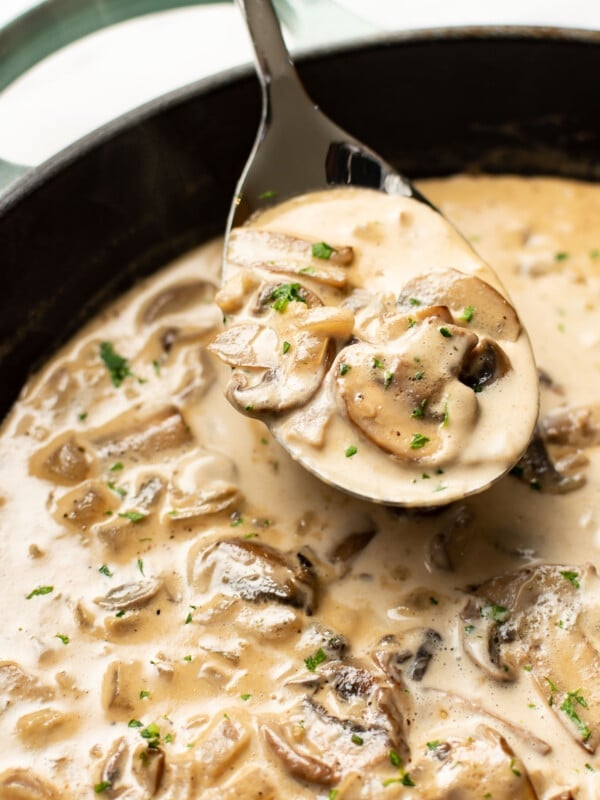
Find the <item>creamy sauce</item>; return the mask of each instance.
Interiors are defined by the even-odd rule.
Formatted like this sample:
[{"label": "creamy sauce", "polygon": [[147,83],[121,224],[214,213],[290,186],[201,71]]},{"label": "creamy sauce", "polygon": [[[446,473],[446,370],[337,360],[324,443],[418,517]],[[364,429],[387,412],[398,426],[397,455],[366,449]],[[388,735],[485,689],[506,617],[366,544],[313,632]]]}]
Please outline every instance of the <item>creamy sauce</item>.
[{"label": "creamy sauce", "polygon": [[526,448],[537,416],[537,377],[528,339],[495,274],[441,215],[416,200],[367,190],[345,188],[306,195],[278,205],[252,219],[250,226],[233,230],[229,241],[224,289],[217,298],[225,314],[226,329],[210,346],[233,369],[226,396],[238,410],[266,421],[294,457],[324,480],[365,498],[411,506],[439,506],[481,489],[512,467]]},{"label": "creamy sauce", "polygon": [[255,798],[514,798],[597,797],[600,793],[600,759],[594,751],[600,734],[600,590],[593,566],[600,560],[600,187],[548,179],[458,178],[424,183],[423,189],[499,274],[528,330],[540,370],[542,431],[550,453],[573,491],[554,495],[523,467],[525,482],[509,475],[484,493],[432,514],[394,512],[333,490],[298,466],[260,422],[238,414],[222,397],[231,370],[205,349],[222,329],[222,314],[212,302],[219,269],[221,242],[206,245],[141,285],[94,320],[26,386],[0,434],[0,568],[3,590],[0,660],[1,800],[77,800],[84,797],[172,800]]}]

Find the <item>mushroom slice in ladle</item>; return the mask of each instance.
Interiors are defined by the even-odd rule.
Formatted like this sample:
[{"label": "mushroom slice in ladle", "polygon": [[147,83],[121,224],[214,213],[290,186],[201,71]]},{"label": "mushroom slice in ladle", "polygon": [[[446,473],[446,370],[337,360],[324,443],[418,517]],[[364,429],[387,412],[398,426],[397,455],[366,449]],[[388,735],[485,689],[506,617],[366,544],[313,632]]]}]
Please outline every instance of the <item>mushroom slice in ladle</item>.
[{"label": "mushroom slice in ladle", "polygon": [[521,331],[521,325],[515,310],[508,300],[488,283],[475,276],[466,274],[453,269],[447,269],[418,276],[404,285],[398,297],[398,307],[414,310],[415,304],[428,306],[439,305],[448,306],[456,322],[460,321],[495,339],[516,341]]},{"label": "mushroom slice in ladle", "polygon": [[428,464],[445,463],[457,453],[464,435],[472,428],[477,417],[478,405],[474,392],[458,380],[466,358],[477,344],[477,336],[457,326],[440,325],[439,317],[431,316],[425,318],[397,343],[396,347],[377,347],[363,343],[346,347],[338,357],[335,385],[345,413],[351,422],[378,447],[404,461]]}]

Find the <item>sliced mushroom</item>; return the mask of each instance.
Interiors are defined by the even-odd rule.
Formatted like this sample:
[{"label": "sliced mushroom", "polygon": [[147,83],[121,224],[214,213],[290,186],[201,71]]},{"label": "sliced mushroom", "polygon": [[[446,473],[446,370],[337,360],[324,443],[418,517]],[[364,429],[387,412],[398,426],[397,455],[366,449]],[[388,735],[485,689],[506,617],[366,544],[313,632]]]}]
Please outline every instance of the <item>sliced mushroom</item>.
[{"label": "sliced mushroom", "polygon": [[57,800],[59,795],[54,787],[48,782],[29,769],[19,768],[13,768],[3,771],[0,775],[0,795],[3,800]]},{"label": "sliced mushroom", "polygon": [[29,713],[20,717],[17,722],[16,729],[19,736],[28,746],[39,747],[45,746],[50,738],[57,735],[74,735],[74,729],[77,719],[76,715],[72,713],[67,713],[50,708],[43,708]]},{"label": "sliced mushroom", "polygon": [[302,562],[297,566],[285,555],[271,546],[252,540],[234,538],[218,541],[202,550],[194,559],[191,567],[189,579],[195,590],[203,594],[218,594],[237,597],[252,602],[276,602],[304,609],[309,614],[313,612],[316,596],[316,578],[311,568]]},{"label": "sliced mushroom", "polygon": [[[465,359],[478,342],[475,335],[456,326],[440,326],[439,317],[427,317],[398,343],[395,349],[377,348],[363,343],[349,346],[341,352],[334,366],[336,388],[345,412],[353,424],[377,446],[403,460],[433,464],[449,460],[456,454],[464,428],[472,429],[479,407],[475,394],[457,379]],[[440,328],[449,335],[440,334]]]},{"label": "sliced mushroom", "polygon": [[540,432],[545,442],[562,445],[567,445],[584,448],[600,444],[600,404],[591,406],[577,406],[560,407],[545,415],[540,421]]},{"label": "sliced mushroom", "polygon": [[[538,689],[560,721],[578,743],[593,753],[600,742],[600,678],[597,667],[600,657],[596,639],[586,625],[586,614],[592,600],[597,603],[600,596],[600,581],[594,568],[550,565],[540,565],[489,580],[477,588],[463,612],[463,619],[467,624],[466,650],[470,657],[491,676],[502,680],[504,674],[513,679],[518,675],[530,674]],[[483,652],[474,642],[482,634],[487,652]],[[478,633],[478,618],[487,626],[487,631]]]},{"label": "sliced mushroom", "polygon": [[219,778],[242,753],[248,745],[250,740],[250,733],[245,722],[226,713],[225,715],[219,715],[195,747],[195,755],[197,762],[201,767],[201,775],[214,779]]},{"label": "sliced mushroom", "polygon": [[525,453],[515,467],[511,470],[511,474],[538,491],[556,494],[563,494],[577,489],[585,484],[585,477],[579,474],[571,476],[560,473],[551,460],[543,440],[539,434],[535,434],[530,443]]},{"label": "sliced mushroom", "polygon": [[[414,310],[414,303],[425,306],[443,305],[449,308],[457,325],[463,319],[464,323],[494,339],[517,341],[521,328],[515,309],[499,292],[486,282],[475,276],[466,274],[453,269],[429,272],[412,280],[403,286],[398,298],[398,305],[402,308]],[[467,308],[472,321],[467,322],[464,318]]]},{"label": "sliced mushroom", "polygon": [[316,282],[343,289],[347,284],[347,272],[342,267],[352,264],[354,252],[351,247],[334,248],[328,259],[317,258],[313,256],[311,242],[287,234],[264,230],[252,227],[240,227],[232,230],[228,241],[227,260],[246,269],[265,269],[270,271],[305,276]]},{"label": "sliced mushroom", "polygon": [[123,584],[110,590],[107,594],[102,597],[96,598],[94,602],[98,605],[110,611],[124,611],[145,606],[155,597],[162,587],[162,580],[154,578],[148,578],[141,581]]},{"label": "sliced mushroom", "polygon": [[537,796],[522,760],[516,755],[502,736],[488,726],[480,726],[476,734],[464,739],[452,738],[438,743],[428,751],[428,755],[412,768],[409,775],[418,788],[419,797],[425,800],[437,800],[455,798],[462,800],[480,800],[488,795],[496,800],[537,800]]},{"label": "sliced mushroom", "polygon": [[452,510],[450,518],[428,543],[426,551],[426,565],[430,570],[437,569],[445,571],[453,571],[464,548],[464,544],[468,534],[467,532],[473,520],[473,512],[467,506],[461,505]]},{"label": "sliced mushroom", "polygon": [[[108,711],[129,712],[133,711],[139,699],[139,687],[142,683],[142,677],[141,666],[139,662],[127,662],[115,661],[108,665],[103,677],[102,686],[102,701],[104,708]],[[123,748],[115,747],[116,751],[121,752]]]},{"label": "sliced mushroom", "polygon": [[476,391],[480,391],[502,378],[512,368],[506,355],[496,342],[486,337],[482,337],[477,344],[468,354],[462,366],[459,378],[462,383]]},{"label": "sliced mushroom", "polygon": [[141,788],[152,797],[160,790],[163,779],[165,767],[165,755],[164,750],[160,747],[149,747],[139,746],[134,752],[131,763],[131,771],[134,777]]},{"label": "sliced mushroom", "polygon": [[4,710],[10,704],[15,701],[47,700],[53,697],[54,690],[41,684],[38,679],[30,675],[15,661],[0,661],[0,711]]},{"label": "sliced mushroom", "polygon": [[150,298],[141,311],[141,320],[144,325],[148,325],[165,316],[187,310],[199,304],[207,304],[212,303],[216,290],[215,285],[207,281],[199,280],[179,284],[169,285]]},{"label": "sliced mushroom", "polygon": [[349,568],[350,565],[365,548],[366,548],[377,533],[377,529],[374,525],[367,530],[354,532],[349,534],[336,544],[329,554],[329,560],[335,563],[340,561],[344,566]]},{"label": "sliced mushroom", "polygon": [[130,414],[123,420],[125,427],[120,428],[121,419],[117,419],[115,424],[110,425],[111,430],[104,432],[95,439],[93,443],[100,457],[104,459],[127,456],[139,456],[145,458],[157,457],[167,451],[183,447],[193,441],[189,426],[185,422],[180,411],[173,407],[167,407],[133,425],[129,424]]},{"label": "sliced mushroom", "polygon": [[114,798],[121,797],[128,787],[124,780],[126,777],[129,759],[129,746],[125,738],[121,737],[113,743],[103,763],[96,783],[106,787],[103,793],[110,798]]},{"label": "sliced mushroom", "polygon": [[403,632],[401,640],[398,642],[395,637],[387,644],[374,652],[373,657],[376,663],[395,684],[404,687],[404,675],[413,680],[418,682],[422,680],[436,651],[442,643],[442,636],[436,631],[430,628],[421,628],[417,627]]},{"label": "sliced mushroom", "polygon": [[92,526],[104,521],[108,515],[112,514],[118,505],[118,498],[101,484],[97,481],[88,481],[64,495],[57,503],[54,515],[56,521],[78,531],[85,532]]},{"label": "sliced mushroom", "polygon": [[89,477],[92,468],[93,458],[81,441],[71,434],[69,434],[53,441],[41,450],[34,454],[30,462],[30,471],[36,476],[60,485],[71,485],[82,482]]},{"label": "sliced mushroom", "polygon": [[[354,769],[363,769],[386,762],[390,750],[394,745],[387,731],[380,725],[366,725],[355,719],[343,719],[331,714],[320,704],[306,697],[288,722],[278,725],[265,725],[262,729],[263,735],[274,753],[284,765],[290,775],[298,780],[329,786],[334,785],[347,773]],[[297,723],[301,718],[302,726]]]}]

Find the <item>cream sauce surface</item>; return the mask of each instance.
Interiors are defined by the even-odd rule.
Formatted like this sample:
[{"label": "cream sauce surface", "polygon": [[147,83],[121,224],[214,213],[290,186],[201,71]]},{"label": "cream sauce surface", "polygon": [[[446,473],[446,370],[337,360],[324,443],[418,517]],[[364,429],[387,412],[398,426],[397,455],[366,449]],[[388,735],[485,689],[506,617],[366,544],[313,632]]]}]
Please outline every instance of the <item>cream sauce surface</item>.
[{"label": "cream sauce surface", "polygon": [[573,491],[551,494],[526,465],[485,492],[435,513],[397,512],[336,492],[298,466],[260,422],[239,415],[222,397],[230,370],[205,349],[222,327],[222,315],[213,302],[222,244],[213,242],[168,267],[102,313],[30,381],[4,424],[0,438],[0,572],[3,588],[0,658],[1,800],[68,800],[86,797],[171,800],[206,798],[485,798],[596,798],[600,793],[600,760],[594,750],[600,733],[600,592],[594,567],[600,558],[600,187],[550,179],[460,178],[426,182],[421,188],[498,272],[530,334],[541,379],[541,428],[546,446]]}]

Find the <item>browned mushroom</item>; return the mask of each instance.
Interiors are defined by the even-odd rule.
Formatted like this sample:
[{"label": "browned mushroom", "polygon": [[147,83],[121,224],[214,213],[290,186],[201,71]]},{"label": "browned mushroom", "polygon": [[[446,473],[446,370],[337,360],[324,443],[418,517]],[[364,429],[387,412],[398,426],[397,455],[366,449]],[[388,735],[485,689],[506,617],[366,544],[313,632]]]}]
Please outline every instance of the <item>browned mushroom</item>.
[{"label": "browned mushroom", "polygon": [[30,769],[18,768],[12,768],[4,771],[0,774],[0,795],[3,800],[57,800],[59,795],[53,786]]},{"label": "browned mushroom", "polygon": [[180,312],[202,304],[208,304],[213,301],[216,290],[214,284],[203,280],[197,280],[168,286],[151,297],[144,306],[140,315],[141,320],[144,325],[148,325],[165,316]]},{"label": "browned mushroom", "polygon": [[297,565],[275,548],[257,541],[233,538],[219,541],[201,550],[191,564],[189,580],[194,589],[203,595],[217,593],[253,602],[272,602],[285,604],[297,608],[304,608],[308,614],[312,613],[316,598],[316,579],[311,567],[301,562]]},{"label": "browned mushroom", "polygon": [[462,800],[479,800],[486,797],[492,797],[496,800],[536,800],[537,796],[522,760],[514,753],[504,738],[488,726],[480,726],[476,734],[463,739],[453,737],[444,741],[433,741],[429,743],[427,756],[411,768],[410,775],[418,790],[418,796],[424,800],[448,800],[455,798]]},{"label": "browned mushroom", "polygon": [[35,476],[63,485],[71,485],[81,482],[90,476],[94,456],[86,448],[84,443],[71,434],[67,434],[60,437],[33,455],[30,461],[30,470]]},{"label": "browned mushroom", "polygon": [[240,227],[232,230],[229,237],[227,257],[229,262],[248,269],[260,268],[275,272],[304,276],[319,283],[326,284],[340,289],[347,285],[347,271],[342,268],[351,264],[354,256],[352,247],[333,248],[327,259],[313,257],[311,242],[287,234],[264,230],[252,227]]},{"label": "browned mushroom", "polygon": [[456,324],[465,324],[493,339],[516,341],[520,333],[521,327],[518,317],[512,305],[495,289],[486,282],[475,276],[465,274],[453,269],[448,269],[419,276],[403,286],[398,298],[398,305],[402,308],[414,310],[415,304],[426,306],[444,305],[449,308]]},{"label": "browned mushroom", "polygon": [[99,432],[93,443],[99,456],[104,459],[127,456],[136,456],[151,458],[170,450],[182,447],[192,442],[192,436],[189,428],[179,410],[169,406],[149,416],[145,416],[132,425],[130,412],[123,418],[118,418],[111,423],[109,428]]},{"label": "browned mushroom", "polygon": [[595,751],[600,741],[600,683],[597,666],[600,657],[594,635],[587,626],[587,608],[592,597],[599,597],[600,581],[594,568],[550,565],[540,565],[489,580],[477,588],[463,612],[463,621],[467,623],[463,642],[470,657],[493,678],[514,680],[520,675],[529,674],[554,713],[578,743],[591,752]]},{"label": "browned mushroom", "polygon": [[553,444],[566,445],[583,448],[600,444],[600,404],[589,406],[574,406],[560,407],[550,412],[540,420],[540,429],[542,437],[545,441]]},{"label": "browned mushroom", "polygon": [[105,609],[118,612],[142,607],[148,604],[158,593],[163,585],[161,580],[154,578],[148,578],[141,581],[123,584],[112,589],[105,595],[95,599],[95,603]]},{"label": "browned mushroom", "polygon": [[511,471],[511,474],[530,486],[533,490],[555,494],[563,494],[577,489],[584,485],[586,479],[582,474],[569,475],[561,473],[556,467],[549,456],[547,449],[541,436],[536,433],[533,437],[524,455]]},{"label": "browned mushroom", "polygon": [[346,347],[338,357],[335,369],[337,391],[347,416],[358,429],[379,447],[403,460],[436,463],[440,457],[448,458],[459,445],[460,437],[451,435],[464,426],[472,426],[477,414],[477,400],[473,392],[458,380],[465,359],[477,343],[477,336],[459,327],[442,325],[438,316],[429,316],[413,328],[396,349],[378,348],[362,343]]}]

